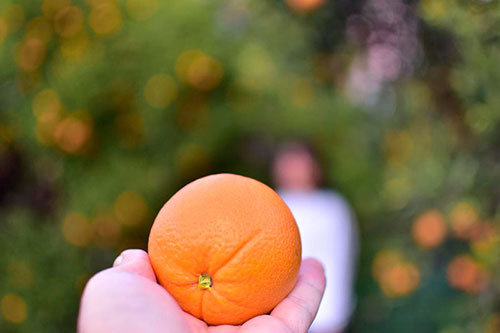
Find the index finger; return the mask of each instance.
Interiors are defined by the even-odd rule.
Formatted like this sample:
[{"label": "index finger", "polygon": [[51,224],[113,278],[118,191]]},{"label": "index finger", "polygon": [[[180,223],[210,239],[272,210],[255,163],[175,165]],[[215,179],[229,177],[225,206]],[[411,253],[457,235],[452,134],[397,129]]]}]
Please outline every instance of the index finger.
[{"label": "index finger", "polygon": [[319,261],[310,258],[303,260],[300,271],[298,280],[296,285],[290,294],[280,303],[279,303],[271,313],[271,316],[278,318],[283,322],[294,332],[306,332],[312,323],[317,312],[325,289],[326,281],[323,267]]}]

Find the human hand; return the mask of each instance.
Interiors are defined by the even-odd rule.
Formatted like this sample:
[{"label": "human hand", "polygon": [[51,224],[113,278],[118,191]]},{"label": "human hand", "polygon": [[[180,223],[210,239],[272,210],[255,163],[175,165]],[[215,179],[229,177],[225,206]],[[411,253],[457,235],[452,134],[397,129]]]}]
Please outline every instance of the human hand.
[{"label": "human hand", "polygon": [[325,287],[325,277],[323,269],[320,263],[313,259],[303,260],[301,267],[297,284],[289,295],[275,307],[269,315],[260,315],[249,320],[240,326],[225,325],[217,326],[209,326],[202,321],[183,311],[173,298],[163,287],[158,284],[147,253],[141,250],[126,250],[115,260],[114,267],[103,271],[91,278],[86,287],[82,296],[78,321],[78,333],[117,332],[123,333],[132,332],[237,332],[306,332],[311,324],[317,312]]}]

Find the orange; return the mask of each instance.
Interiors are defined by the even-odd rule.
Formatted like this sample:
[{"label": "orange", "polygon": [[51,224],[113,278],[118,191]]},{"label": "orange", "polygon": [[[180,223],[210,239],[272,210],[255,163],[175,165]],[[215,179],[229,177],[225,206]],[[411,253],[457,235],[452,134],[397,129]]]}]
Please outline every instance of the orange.
[{"label": "orange", "polygon": [[412,232],[414,240],[420,247],[429,249],[436,247],[441,244],[444,240],[446,236],[447,230],[446,223],[443,215],[439,211],[435,210],[429,210],[419,215],[415,220],[412,227]]},{"label": "orange", "polygon": [[275,191],[254,179],[232,174],[217,174],[198,179],[178,191],[161,209],[153,224],[149,238],[148,250],[151,262],[159,282],[177,301],[183,310],[211,325],[230,324],[240,324],[255,316],[268,313],[291,291],[297,281],[301,258],[300,235],[295,221],[289,209]]},{"label": "orange", "polygon": [[300,13],[304,13],[313,11],[317,9],[322,5],[324,4],[324,0],[286,0],[287,5],[293,10],[296,12]]},{"label": "orange", "polygon": [[458,289],[471,293],[476,293],[481,291],[486,288],[489,280],[488,274],[484,267],[477,263],[473,258],[473,257],[467,254],[463,254],[457,256],[450,261],[447,268],[447,277],[450,285]]}]

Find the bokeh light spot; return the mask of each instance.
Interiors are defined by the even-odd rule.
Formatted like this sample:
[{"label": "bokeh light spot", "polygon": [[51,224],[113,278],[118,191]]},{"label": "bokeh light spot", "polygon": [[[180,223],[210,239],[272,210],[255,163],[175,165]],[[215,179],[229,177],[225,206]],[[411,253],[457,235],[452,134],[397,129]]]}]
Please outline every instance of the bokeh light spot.
[{"label": "bokeh light spot", "polygon": [[151,106],[157,108],[164,108],[170,105],[177,96],[177,86],[173,78],[168,75],[164,74],[157,74],[150,78],[146,84],[144,91],[144,96],[147,103]]},{"label": "bokeh light spot", "polygon": [[484,289],[488,283],[488,275],[486,270],[481,266],[468,254],[463,254],[452,259],[447,268],[447,277],[450,285],[458,289],[471,293],[476,293]]},{"label": "bokeh light spot", "polygon": [[385,294],[390,297],[399,297],[407,295],[414,291],[419,284],[420,280],[420,273],[418,269],[414,264],[408,263],[399,263],[386,272],[382,277],[381,282],[382,289]]},{"label": "bokeh light spot", "polygon": [[18,45],[16,55],[16,61],[19,67],[24,71],[29,72],[37,70],[41,66],[45,59],[46,52],[45,45],[41,39],[35,38],[27,38]]},{"label": "bokeh light spot", "polygon": [[447,13],[450,6],[450,0],[424,0],[419,3],[420,7],[420,10],[424,17],[433,20],[437,20],[443,18]]},{"label": "bokeh light spot", "polygon": [[216,88],[219,84],[223,75],[223,69],[219,62],[199,50],[189,50],[182,53],[177,60],[175,69],[177,75],[182,81],[195,88],[204,91],[208,91]]},{"label": "bokeh light spot", "polygon": [[304,13],[313,11],[317,9],[322,5],[324,4],[324,0],[286,0],[286,4],[294,11],[300,13]]},{"label": "bokeh light spot", "polygon": [[54,140],[60,149],[67,153],[73,154],[81,151],[90,140],[93,132],[92,125],[89,117],[85,114],[81,114],[68,116],[58,123],[54,131]]},{"label": "bokeh light spot", "polygon": [[372,272],[382,291],[387,297],[400,297],[405,296],[413,292],[418,286],[420,282],[420,272],[418,268],[415,264],[403,260],[402,256],[399,251],[389,250],[378,252],[372,266]]},{"label": "bokeh light spot", "polygon": [[37,140],[44,145],[48,146],[53,144],[53,137],[54,131],[62,115],[62,105],[56,91],[49,89],[44,89],[35,96],[32,103],[33,112],[37,118],[37,124],[36,122],[35,132]]},{"label": "bokeh light spot", "polygon": [[378,279],[389,269],[394,266],[402,260],[402,256],[400,252],[393,250],[384,250],[377,253],[373,262],[372,267],[372,273],[375,278]]},{"label": "bokeh light spot", "polygon": [[59,114],[62,110],[62,105],[59,98],[58,94],[54,90],[50,89],[43,89],[35,96],[32,103],[32,107],[34,115],[38,117],[46,117],[46,113],[55,114]]},{"label": "bokeh light spot", "polygon": [[116,5],[111,2],[104,2],[94,6],[91,11],[89,19],[89,24],[96,34],[103,35],[108,35],[112,34],[116,32],[121,28],[122,24],[122,15],[119,9]]},{"label": "bokeh light spot", "polygon": [[55,16],[54,21],[54,29],[56,33],[62,37],[70,37],[76,34],[82,29],[83,25],[83,13],[81,9],[75,6],[68,6],[59,10]]},{"label": "bokeh light spot", "polygon": [[15,294],[7,294],[2,297],[0,303],[1,307],[1,311],[5,320],[9,322],[18,324],[22,323],[26,320],[27,316],[27,305],[23,298]]},{"label": "bokeh light spot", "polygon": [[500,249],[500,234],[497,226],[491,223],[483,223],[480,227],[477,233],[471,241],[470,245],[473,252],[479,255],[494,254],[494,251]]},{"label": "bokeh light spot", "polygon": [[77,213],[70,213],[62,220],[62,232],[65,240],[69,243],[75,246],[80,247],[84,247],[88,245],[91,240],[92,236],[92,229],[88,219],[83,214]]},{"label": "bokeh light spot", "polygon": [[460,202],[455,204],[452,208],[450,213],[450,217],[451,227],[453,231],[458,238],[467,238],[470,236],[470,232],[478,221],[478,214],[476,208],[471,204],[467,202]]},{"label": "bokeh light spot", "polygon": [[434,210],[430,210],[419,215],[415,220],[413,224],[412,231],[413,238],[417,245],[423,248],[434,248],[442,243],[446,236],[447,230],[445,221],[443,215],[438,211]]},{"label": "bokeh light spot", "polygon": [[269,53],[264,46],[256,43],[253,43],[246,46],[238,56],[237,60],[238,80],[238,84],[248,89],[255,90],[262,90],[271,87],[275,81],[274,80],[277,74],[276,65],[273,58]]}]

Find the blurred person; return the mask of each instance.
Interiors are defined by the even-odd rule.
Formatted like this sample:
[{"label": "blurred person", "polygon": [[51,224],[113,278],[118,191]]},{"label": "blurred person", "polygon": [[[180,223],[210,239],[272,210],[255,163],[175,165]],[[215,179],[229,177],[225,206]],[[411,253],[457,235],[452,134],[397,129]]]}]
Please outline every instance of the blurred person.
[{"label": "blurred person", "polygon": [[315,257],[324,264],[327,282],[324,296],[316,317],[309,332],[341,332],[346,328],[353,310],[355,301],[353,288],[358,251],[358,231],[354,216],[349,205],[343,197],[334,191],[318,188],[321,178],[321,170],[316,155],[311,147],[301,142],[289,142],[280,146],[276,153],[272,167],[272,175],[278,192],[293,213],[299,228],[302,244],[302,253],[304,257]]},{"label": "blurred person", "polygon": [[306,332],[316,314],[325,286],[325,275],[320,263],[313,259],[305,259],[302,263],[297,283],[291,293],[272,310],[270,314],[257,316],[249,320],[240,326],[225,325],[217,326],[208,326],[202,321],[183,311],[171,295],[157,283],[156,278],[147,253],[141,250],[126,250],[115,260],[113,267],[96,274],[87,284],[82,296],[78,321],[78,333],[111,333],[115,332],[124,333],[141,332],[145,333],[162,332],[173,332],[177,333],[190,332],[290,332],[299,333]]}]

